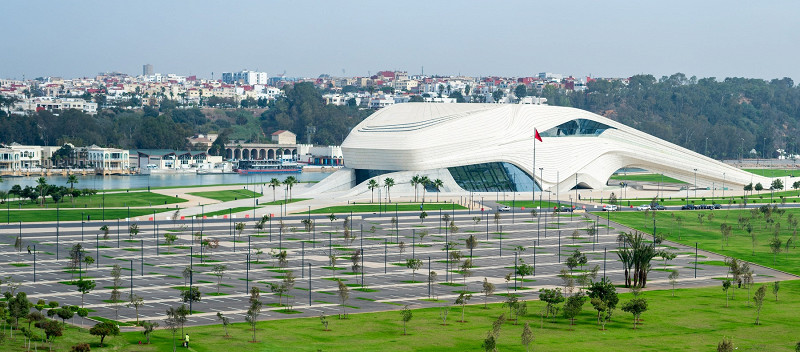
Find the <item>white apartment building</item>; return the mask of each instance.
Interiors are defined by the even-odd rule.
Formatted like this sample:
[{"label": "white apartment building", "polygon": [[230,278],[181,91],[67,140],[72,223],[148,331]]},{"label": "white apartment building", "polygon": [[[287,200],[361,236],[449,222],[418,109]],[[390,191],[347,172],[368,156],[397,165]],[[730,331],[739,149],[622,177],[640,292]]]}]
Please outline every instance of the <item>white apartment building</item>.
[{"label": "white apartment building", "polygon": [[6,172],[11,171],[19,170],[20,166],[20,155],[19,151],[9,148],[0,148],[0,171]]},{"label": "white apartment building", "polygon": [[69,109],[74,109],[82,111],[89,114],[97,114],[97,103],[92,102],[88,102],[82,99],[74,98],[66,98],[64,99],[48,97],[36,97],[38,98],[28,99],[15,104],[15,109],[19,109],[25,112],[34,112],[42,110],[55,111],[61,111]]},{"label": "white apartment building", "polygon": [[80,149],[85,149],[86,161],[86,166],[92,167],[96,169],[100,169],[104,171],[116,171],[127,170],[130,165],[129,151],[116,148],[105,148],[94,145]]},{"label": "white apartment building", "polygon": [[244,70],[239,72],[222,72],[222,80],[224,83],[231,84],[238,83],[248,85],[267,85],[268,81],[268,76],[266,72],[260,72]]}]

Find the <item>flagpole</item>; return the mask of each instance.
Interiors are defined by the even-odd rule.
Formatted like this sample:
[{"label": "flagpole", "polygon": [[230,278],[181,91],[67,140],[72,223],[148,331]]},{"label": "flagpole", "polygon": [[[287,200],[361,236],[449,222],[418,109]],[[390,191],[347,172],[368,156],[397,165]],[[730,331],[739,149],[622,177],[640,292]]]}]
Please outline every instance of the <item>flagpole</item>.
[{"label": "flagpole", "polygon": [[536,143],[536,138],[533,138],[533,145],[534,143],[533,150],[533,159],[532,178],[533,182],[532,189],[532,207],[530,208],[534,209],[535,203],[535,183],[536,185],[535,179],[535,175],[536,165],[535,167],[536,159],[536,147],[535,149]]}]

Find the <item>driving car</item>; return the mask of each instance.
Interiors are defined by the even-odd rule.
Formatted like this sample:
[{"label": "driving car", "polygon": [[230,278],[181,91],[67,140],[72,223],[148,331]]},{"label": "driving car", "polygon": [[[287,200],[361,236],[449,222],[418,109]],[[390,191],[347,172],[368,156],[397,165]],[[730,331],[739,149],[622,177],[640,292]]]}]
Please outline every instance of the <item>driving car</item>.
[{"label": "driving car", "polygon": [[507,212],[511,210],[512,209],[508,206],[502,206],[498,208],[498,212],[499,211]]},{"label": "driving car", "polygon": [[693,210],[698,209],[695,205],[689,204],[684,204],[686,205],[682,205],[681,210]]},{"label": "driving car", "polygon": [[713,207],[713,209],[721,209],[721,204],[714,204]]},{"label": "driving car", "polygon": [[637,212],[638,211],[643,211],[650,210],[651,208],[649,204],[643,204],[636,207]]},{"label": "driving car", "polygon": [[602,210],[605,211],[617,211],[618,209],[616,205],[604,205]]},{"label": "driving car", "polygon": [[566,206],[562,207],[557,211],[562,212],[573,212],[574,210],[574,208]]},{"label": "driving car", "polygon": [[666,210],[666,207],[662,205],[657,205],[652,209],[657,210]]}]

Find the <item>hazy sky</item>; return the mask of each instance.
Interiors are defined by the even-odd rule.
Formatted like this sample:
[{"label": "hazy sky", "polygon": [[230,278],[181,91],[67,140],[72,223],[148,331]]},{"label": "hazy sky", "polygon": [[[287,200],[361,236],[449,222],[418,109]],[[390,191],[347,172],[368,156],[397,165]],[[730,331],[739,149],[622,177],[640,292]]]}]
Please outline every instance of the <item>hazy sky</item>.
[{"label": "hazy sky", "polygon": [[105,1],[7,0],[0,11],[0,78],[14,78],[46,76],[91,76],[108,70],[141,75],[141,64],[152,63],[156,72],[219,77],[221,72],[256,68],[272,76],[286,71],[287,76],[348,75],[363,75],[386,69],[400,69],[416,75],[423,67],[427,74],[504,75],[532,75],[542,71],[603,77],[621,77],[639,73],[652,73],[657,77],[678,72],[696,76],[777,78],[789,76],[800,83],[800,1],[531,1],[189,1],[167,0]]}]

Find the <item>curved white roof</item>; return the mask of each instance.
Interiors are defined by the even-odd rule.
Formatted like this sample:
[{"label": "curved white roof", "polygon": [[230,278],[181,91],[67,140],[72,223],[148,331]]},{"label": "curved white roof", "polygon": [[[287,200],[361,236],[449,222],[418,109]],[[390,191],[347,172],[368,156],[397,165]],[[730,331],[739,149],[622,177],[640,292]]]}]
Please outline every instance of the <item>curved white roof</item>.
[{"label": "curved white roof", "polygon": [[603,187],[613,172],[624,167],[639,167],[694,184],[695,168],[698,187],[720,186],[723,182],[728,186],[739,186],[754,182],[770,183],[769,179],[746,172],[665,141],[604,117],[579,109],[541,105],[404,103],[391,106],[378,111],[357,125],[341,145],[347,168],[359,169],[407,171],[420,171],[491,162],[508,162],[516,165],[530,175],[534,170],[533,159],[534,127],[541,133],[571,120],[582,119],[598,122],[612,127],[599,135],[550,137],[542,136],[544,142],[536,142],[535,178],[546,188],[559,184],[559,189],[572,188],[577,181],[593,188]]}]

